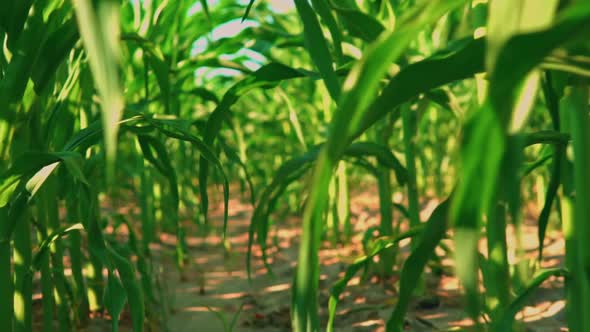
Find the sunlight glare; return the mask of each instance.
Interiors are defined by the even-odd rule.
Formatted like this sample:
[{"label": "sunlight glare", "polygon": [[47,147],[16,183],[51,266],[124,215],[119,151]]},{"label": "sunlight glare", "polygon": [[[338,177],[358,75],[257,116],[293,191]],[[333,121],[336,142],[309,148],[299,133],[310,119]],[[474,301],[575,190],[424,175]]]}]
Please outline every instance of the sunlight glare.
[{"label": "sunlight glare", "polygon": [[286,13],[294,9],[294,2],[290,0],[269,0],[269,5],[271,9],[272,10],[277,13]]}]

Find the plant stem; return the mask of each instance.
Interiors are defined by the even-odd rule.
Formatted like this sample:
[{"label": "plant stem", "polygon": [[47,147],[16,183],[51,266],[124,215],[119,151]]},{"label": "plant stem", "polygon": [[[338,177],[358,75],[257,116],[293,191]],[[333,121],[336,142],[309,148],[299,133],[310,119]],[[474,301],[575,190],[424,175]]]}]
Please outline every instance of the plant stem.
[{"label": "plant stem", "polygon": [[30,270],[32,259],[32,251],[30,233],[30,224],[29,215],[26,211],[23,216],[17,222],[14,234],[14,249],[13,253],[14,261],[14,281],[15,285],[14,298],[14,330],[18,332],[22,331],[27,332],[32,330],[32,274]]},{"label": "plant stem", "polygon": [[[11,252],[10,239],[5,226],[8,223],[2,222],[0,225],[0,294],[2,294],[2,298],[0,300],[0,321],[2,321],[6,332],[12,332],[13,306],[13,287],[11,263]],[[0,208],[0,220],[6,220],[8,216],[8,206]]]}]

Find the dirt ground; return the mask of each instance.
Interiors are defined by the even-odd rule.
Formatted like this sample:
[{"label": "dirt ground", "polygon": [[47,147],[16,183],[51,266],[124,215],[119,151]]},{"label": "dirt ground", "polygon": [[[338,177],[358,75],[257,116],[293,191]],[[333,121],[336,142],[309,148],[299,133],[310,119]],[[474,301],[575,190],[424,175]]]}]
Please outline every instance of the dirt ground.
[{"label": "dirt ground", "polygon": [[[167,252],[172,252],[176,238],[168,234],[161,235],[161,244],[153,248],[161,257],[157,262],[162,290],[171,314],[166,318],[168,330],[173,332],[206,331],[224,331],[224,319],[227,324],[237,315],[237,322],[233,331],[289,331],[291,282],[298,251],[298,239],[300,232],[300,219],[293,217],[278,221],[269,237],[276,244],[270,248],[272,275],[268,274],[261,261],[259,249],[255,247],[252,265],[252,280],[248,281],[246,271],[247,231],[252,207],[237,200],[231,200],[228,230],[232,249],[229,255],[225,256],[220,236],[211,235],[207,237],[187,236],[191,260],[181,277]],[[358,274],[348,285],[338,304],[335,331],[384,331],[384,324],[396,302],[397,276],[381,281],[370,275],[363,281]],[[438,278],[427,270],[425,288],[411,306],[407,318],[407,331],[439,331],[467,329],[471,322],[463,312],[458,280],[447,272]],[[320,293],[321,323],[325,327],[330,287],[343,275],[348,263],[362,254],[361,237],[365,229],[379,223],[377,193],[367,192],[352,198],[352,213],[356,235],[351,244],[335,246],[325,241],[320,252],[321,270]],[[525,322],[527,331],[565,331],[563,280],[553,278],[544,283],[517,318]],[[557,231],[548,233],[543,268],[562,265],[564,244]],[[537,229],[532,222],[525,222],[523,243],[528,257],[534,259],[537,246]],[[211,211],[212,222],[220,224],[222,211],[220,207]],[[436,205],[435,201],[425,205],[422,218],[426,219]],[[452,260],[444,259],[445,270],[452,271]],[[508,231],[510,247],[515,242],[511,227]],[[451,240],[444,240],[451,246]]]}]

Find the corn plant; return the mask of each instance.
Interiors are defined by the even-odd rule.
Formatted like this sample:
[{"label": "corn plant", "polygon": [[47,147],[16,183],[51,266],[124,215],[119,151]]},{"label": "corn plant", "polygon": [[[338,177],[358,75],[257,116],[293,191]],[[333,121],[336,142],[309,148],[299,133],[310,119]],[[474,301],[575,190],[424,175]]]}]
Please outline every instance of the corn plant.
[{"label": "corn plant", "polygon": [[[461,176],[453,192],[448,216],[457,248],[457,273],[465,289],[468,312],[477,323],[482,310],[477,277],[480,264],[476,247],[483,216],[487,215],[490,258],[497,271],[492,277],[490,297],[486,301],[491,306],[494,330],[510,330],[511,321],[522,299],[537,282],[520,291],[521,295],[511,300],[506,287],[499,284],[498,291],[493,291],[496,283],[507,279],[504,223],[495,223],[508,213],[515,224],[520,222],[518,166],[522,164],[522,148],[529,144],[542,143],[522,132],[540,84],[539,65],[556,49],[581,40],[587,21],[585,4],[574,4],[561,10],[554,19],[557,2],[524,3],[516,12],[511,2],[492,1],[488,9],[487,35],[466,43],[462,48],[411,64],[399,71],[382,89],[380,84],[391,63],[396,61],[414,38],[443,15],[464,5],[461,1],[437,3],[418,3],[396,22],[396,30],[383,33],[369,48],[344,81],[343,96],[334,100],[338,105],[324,149],[319,153],[314,171],[312,192],[303,216],[304,230],[293,294],[294,326],[296,330],[318,330],[317,306],[319,229],[322,222],[322,204],[327,194],[329,176],[348,145],[391,110],[403,115],[407,167],[414,169],[411,149],[412,121],[408,107],[400,104],[433,88],[486,71],[489,76],[484,98],[479,109],[468,114],[464,126],[462,149]],[[444,235],[445,225],[436,237],[427,230],[442,226],[427,225],[419,245],[415,248],[402,271],[402,291],[415,287],[415,268],[425,265],[425,259]],[[401,330],[407,302],[400,299],[387,325],[390,331]],[[418,82],[410,74],[426,73],[426,69],[437,75],[432,80]],[[572,325],[584,331],[584,318],[579,314],[572,314]],[[311,25],[310,13],[301,4],[298,8],[304,24]],[[583,273],[573,273],[567,277],[585,284],[588,277]],[[415,199],[411,183],[409,196],[410,214],[415,213]],[[547,141],[559,144],[559,134],[553,131]],[[580,126],[588,121],[587,107],[579,121]],[[507,202],[508,212],[496,207],[497,202]],[[539,279],[552,274],[564,275],[564,271],[559,270],[542,274]],[[515,55],[524,49],[531,56],[521,57]],[[569,303],[570,312],[582,306]],[[585,158],[582,151],[575,159],[582,162]],[[585,265],[575,253],[578,264],[577,269]],[[314,62],[321,72],[320,61],[316,55]],[[586,298],[581,290],[573,297]],[[511,24],[502,23],[509,13]],[[412,257],[422,257],[419,263],[411,261]],[[404,278],[411,279],[413,284],[404,284]],[[314,50],[309,53],[314,59]]]},{"label": "corn plant", "polygon": [[[229,195],[245,197],[252,206],[247,257],[248,277],[255,245],[261,248],[264,265],[272,274],[270,229],[281,226],[279,215],[301,212],[302,230],[292,290],[291,316],[293,331],[337,330],[337,305],[349,280],[362,269],[371,270],[374,257],[379,257],[378,271],[385,283],[394,273],[400,276],[399,293],[386,326],[387,331],[402,331],[412,298],[423,289],[422,271],[437,257],[438,246],[454,256],[454,272],[461,282],[465,311],[476,329],[498,331],[519,330],[515,317],[538,287],[551,276],[564,278],[568,328],[575,332],[590,332],[590,255],[583,240],[590,235],[590,184],[586,171],[590,166],[589,72],[590,4],[581,0],[410,0],[366,1],[294,0],[286,11],[278,10],[276,1],[207,1],[25,0],[0,3],[0,295],[0,318],[7,331],[32,331],[40,321],[44,331],[70,331],[88,324],[91,316],[109,314],[114,331],[123,312],[129,312],[133,331],[142,331],[167,303],[156,281],[157,262],[150,249],[162,232],[175,234],[174,263],[181,276],[191,262],[186,236],[218,232],[223,238],[221,249],[230,254]],[[368,183],[377,187],[380,225],[364,231],[364,252],[331,288],[327,317],[320,315],[319,296],[321,266],[318,254],[325,238],[333,246],[350,243],[354,233],[350,204],[357,186]],[[536,264],[527,265],[521,243],[509,249],[506,227],[510,224],[521,236],[526,202],[537,185],[539,247]],[[540,270],[547,230],[560,226],[566,245],[565,266]],[[217,202],[223,206],[222,227],[212,227],[210,209]],[[434,197],[441,202],[428,217],[421,216],[421,205]],[[42,312],[33,312],[33,290],[40,289]],[[403,255],[397,247],[406,238],[411,240],[409,255]],[[140,215],[120,213],[127,206],[137,206]],[[521,262],[509,262],[509,250],[515,250]],[[477,251],[480,240],[485,238],[486,252]],[[241,192],[230,192],[231,183],[238,183]],[[443,244],[443,239],[453,239],[452,249]],[[226,330],[235,328],[236,315]]]}]

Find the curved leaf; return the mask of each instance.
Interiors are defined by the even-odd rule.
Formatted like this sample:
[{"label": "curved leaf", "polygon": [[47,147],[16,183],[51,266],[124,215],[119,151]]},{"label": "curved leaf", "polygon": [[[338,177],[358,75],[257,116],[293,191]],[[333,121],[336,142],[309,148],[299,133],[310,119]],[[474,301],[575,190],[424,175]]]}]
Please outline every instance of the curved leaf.
[{"label": "curved leaf", "polygon": [[125,290],[129,304],[133,329],[134,332],[139,332],[143,331],[145,312],[145,307],[143,293],[135,274],[135,270],[129,260],[123,257],[111,248],[107,247],[107,253],[113,265],[117,270],[119,274],[123,287]]},{"label": "curved leaf", "polygon": [[[227,225],[229,209],[229,182],[221,163],[211,149],[207,144],[174,121],[171,121],[148,118],[147,120],[152,124],[163,134],[169,137],[189,142],[198,149],[201,154],[201,162],[212,162],[221,173],[223,177],[224,197],[224,213],[223,236],[225,241],[227,230]],[[202,188],[206,183],[204,184],[200,183],[199,186],[202,194]],[[206,187],[205,189],[205,196],[206,194]]]},{"label": "curved leaf", "polygon": [[311,0],[312,4],[314,8],[317,12],[323,22],[328,28],[334,44],[334,49],[338,60],[343,57],[341,44],[342,42],[342,33],[337,21],[333,15],[330,7],[328,1],[330,0]]},{"label": "curved leaf", "polygon": [[[279,197],[290,184],[298,179],[308,171],[311,163],[315,162],[323,145],[319,144],[303,155],[286,161],[276,172],[275,176],[272,181],[265,189],[258,200],[258,205],[256,205],[252,216],[249,231],[249,240],[246,265],[249,277],[250,275],[251,252],[255,234],[262,251],[264,263],[270,272],[270,267],[266,261],[266,245],[268,226],[268,219],[273,210],[274,205]],[[364,157],[375,157],[380,165],[393,170],[400,184],[405,183],[407,176],[407,172],[405,168],[393,154],[386,148],[378,144],[370,142],[355,142],[344,151],[345,156],[359,159],[359,161]],[[367,169],[378,177],[376,170],[371,164],[364,162],[355,163]]]},{"label": "curved leaf", "polygon": [[307,0],[294,0],[298,12],[303,22],[304,32],[304,37],[305,45],[314,63],[317,68],[332,99],[337,102],[339,100],[341,89],[341,85],[335,72],[333,66],[333,61],[317,17]]},{"label": "curved leaf", "polygon": [[503,312],[502,317],[496,322],[492,322],[493,330],[498,331],[507,331],[511,330],[516,314],[525,306],[526,302],[529,298],[544,281],[551,277],[566,277],[569,275],[568,271],[562,268],[556,268],[552,269],[547,269],[539,272],[510,304]]},{"label": "curved leaf", "polygon": [[101,106],[107,164],[107,177],[108,181],[114,180],[115,164],[119,123],[123,113],[124,101],[122,90],[119,79],[118,66],[119,60],[120,6],[119,1],[103,1],[95,3],[88,0],[74,0],[73,2],[81,38],[85,47],[94,81],[101,98]]},{"label": "curved leaf", "polygon": [[352,9],[336,7],[337,14],[341,17],[349,32],[352,36],[360,38],[368,43],[373,42],[386,30],[378,20],[371,16],[360,11]]},{"label": "curved leaf", "polygon": [[[464,4],[463,0],[441,2],[420,2],[421,6],[417,6],[401,21],[405,23],[402,28],[382,36],[372,45],[363,58],[349,73],[343,87],[343,94],[331,124],[329,137],[319,156],[315,167],[311,184],[312,189],[303,216],[303,230],[293,291],[293,328],[297,331],[316,330],[318,325],[317,303],[319,276],[318,254],[324,204],[327,198],[329,184],[334,167],[355,134],[360,135],[359,129],[367,114],[367,109],[373,101],[380,87],[381,80],[390,68],[390,64],[398,59],[409,44],[420,32],[424,25],[435,21],[448,11]],[[386,106],[377,111],[386,113],[392,104],[388,100]]]},{"label": "curved leaf", "polygon": [[103,302],[111,317],[111,324],[113,332],[117,332],[118,330],[120,315],[124,308],[124,306],[127,301],[127,297],[124,286],[118,276],[116,276],[110,269],[108,273],[108,278],[104,294]]},{"label": "curved leaf", "polygon": [[410,300],[426,264],[433,253],[436,247],[443,238],[446,232],[448,224],[449,198],[437,206],[427,221],[414,249],[404,263],[401,273],[398,301],[390,317],[387,322],[387,331],[399,332],[403,331],[403,324]]},{"label": "curved leaf", "polygon": [[38,251],[34,256],[32,260],[31,270],[36,271],[40,270],[42,262],[43,256],[48,253],[50,247],[56,240],[61,238],[74,231],[79,231],[85,228],[83,226],[80,222],[72,225],[63,227],[55,231],[44,239],[40,245]]},{"label": "curved leaf", "polygon": [[[207,121],[203,142],[208,146],[213,146],[215,140],[220,130],[225,119],[230,116],[230,109],[237,101],[240,97],[254,88],[265,87],[273,87],[281,81],[305,76],[305,74],[290,67],[276,63],[271,63],[262,67],[251,75],[234,85],[226,92],[221,101],[209,117]],[[199,164],[199,186],[201,197],[202,210],[206,221],[208,212],[208,199],[207,188],[209,165],[209,161],[205,156],[201,156]]]},{"label": "curved leaf", "polygon": [[330,291],[330,296],[328,305],[329,315],[326,331],[330,332],[335,330],[333,326],[336,314],[336,308],[339,301],[339,297],[342,293],[348,283],[360,269],[364,267],[371,262],[373,258],[385,250],[394,246],[401,241],[408,238],[412,238],[420,235],[423,230],[423,225],[419,225],[392,239],[383,237],[379,238],[374,241],[368,254],[364,256],[357,258],[354,263],[348,266],[344,276],[333,285]]},{"label": "curved leaf", "polygon": [[41,51],[42,57],[38,57],[32,69],[31,78],[35,85],[35,91],[40,94],[54,75],[58,67],[73,48],[79,37],[78,31],[74,19],[69,19],[48,37],[41,46]]}]

